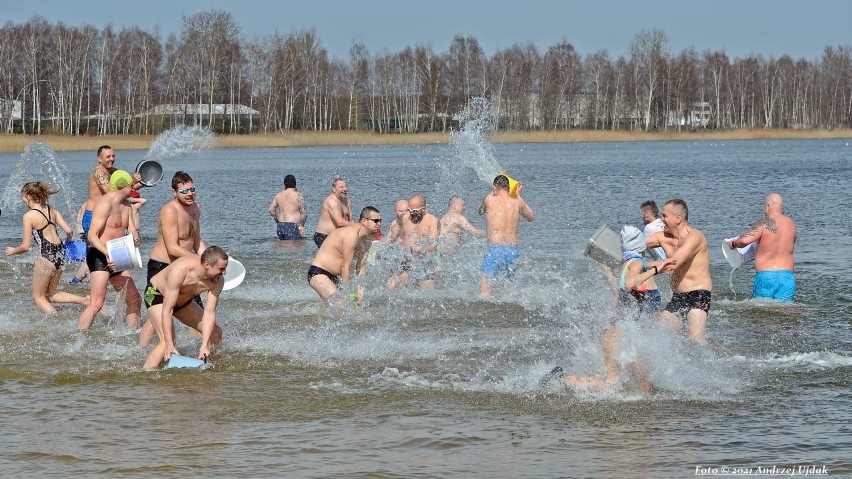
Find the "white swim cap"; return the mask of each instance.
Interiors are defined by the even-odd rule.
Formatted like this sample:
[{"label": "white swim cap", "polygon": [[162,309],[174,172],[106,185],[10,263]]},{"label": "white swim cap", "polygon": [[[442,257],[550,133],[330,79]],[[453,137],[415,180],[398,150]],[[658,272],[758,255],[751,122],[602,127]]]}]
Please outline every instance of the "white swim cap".
[{"label": "white swim cap", "polygon": [[634,226],[626,225],[620,231],[622,252],[633,251],[640,254],[646,250],[645,239],[641,230]]}]

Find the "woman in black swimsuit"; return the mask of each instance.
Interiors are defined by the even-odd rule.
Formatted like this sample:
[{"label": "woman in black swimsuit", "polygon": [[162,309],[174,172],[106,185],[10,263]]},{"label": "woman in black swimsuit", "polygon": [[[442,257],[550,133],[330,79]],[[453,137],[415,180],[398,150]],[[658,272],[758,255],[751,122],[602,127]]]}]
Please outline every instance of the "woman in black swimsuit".
[{"label": "woman in black swimsuit", "polygon": [[18,247],[7,247],[4,252],[7,256],[28,252],[33,241],[39,249],[39,255],[34,264],[32,283],[32,297],[38,308],[47,313],[56,313],[56,310],[51,303],[74,303],[84,305],[88,304],[88,298],[68,293],[56,291],[65,261],[65,247],[59,236],[57,226],[61,227],[70,241],[73,232],[59,212],[50,208],[47,204],[48,197],[57,192],[51,190],[44,182],[27,182],[22,189],[22,199],[29,209],[23,216],[23,241]]}]

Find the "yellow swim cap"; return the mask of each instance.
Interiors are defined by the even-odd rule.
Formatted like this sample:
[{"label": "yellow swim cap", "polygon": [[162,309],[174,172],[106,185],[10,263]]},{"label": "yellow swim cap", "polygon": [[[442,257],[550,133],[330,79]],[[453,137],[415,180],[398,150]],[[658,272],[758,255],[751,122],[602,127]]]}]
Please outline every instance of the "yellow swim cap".
[{"label": "yellow swim cap", "polygon": [[132,176],[126,171],[122,170],[117,170],[110,176],[110,184],[111,190],[120,190],[132,184],[133,182]]}]

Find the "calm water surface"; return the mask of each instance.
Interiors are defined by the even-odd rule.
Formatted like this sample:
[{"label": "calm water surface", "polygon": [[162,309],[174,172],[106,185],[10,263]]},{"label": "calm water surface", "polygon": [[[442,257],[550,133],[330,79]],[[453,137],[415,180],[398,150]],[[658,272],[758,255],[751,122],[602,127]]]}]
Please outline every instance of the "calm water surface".
[{"label": "calm water surface", "polygon": [[[443,214],[449,194],[464,194],[472,222],[484,224],[474,211],[489,189],[449,145],[420,146],[211,150],[163,162],[167,180],[143,192],[143,258],[155,241],[157,210],[171,197],[166,183],[176,169],[187,170],[196,181],[204,241],[224,247],[249,269],[244,284],[223,294],[219,314],[226,345],[214,354],[212,371],[140,371],[145,354],[116,312],[113,291],[91,332],[75,333],[78,306],[61,306],[58,318],[39,314],[29,296],[33,254],[0,259],[0,426],[0,474],[4,477],[77,476],[148,477],[693,477],[697,467],[825,466],[832,476],[852,475],[850,403],[852,284],[850,140],[495,145],[496,160],[525,184],[524,195],[537,214],[536,222],[521,225],[521,259],[517,279],[488,300],[477,296],[483,244],[473,240],[442,265],[436,291],[384,288],[394,254],[388,254],[369,270],[365,307],[347,309],[339,318],[322,306],[304,279],[315,250],[314,244],[280,245],[266,209],[286,174],[294,174],[309,206],[308,231],[315,227],[318,208],[336,176],[347,177],[355,211],[371,203],[391,219],[395,200],[421,191],[435,214]],[[600,334],[616,314],[597,264],[581,255],[588,237],[601,225],[640,224],[639,203],[652,197],[661,204],[674,196],[688,201],[691,224],[704,231],[712,245],[713,300],[708,326],[709,348],[695,347],[683,338],[643,325],[628,326],[628,338],[647,359],[656,391],[647,397],[623,391],[600,393],[570,391],[539,380],[556,365],[578,375],[602,373]],[[749,300],[752,272],[744,267],[731,273],[718,246],[723,238],[738,235],[762,214],[762,200],[771,190],[783,193],[787,213],[798,222],[796,304],[787,306]],[[87,175],[95,165],[94,152],[58,153],[77,203],[84,199]],[[3,206],[0,235],[4,247],[20,242],[22,205]],[[21,155],[1,154],[0,189],[4,189]],[[146,152],[118,151],[117,166],[132,169]],[[177,347],[187,355],[197,352],[197,341],[181,330]],[[136,286],[143,287],[144,270],[135,270]],[[86,293],[87,287],[63,285],[66,290]]]}]

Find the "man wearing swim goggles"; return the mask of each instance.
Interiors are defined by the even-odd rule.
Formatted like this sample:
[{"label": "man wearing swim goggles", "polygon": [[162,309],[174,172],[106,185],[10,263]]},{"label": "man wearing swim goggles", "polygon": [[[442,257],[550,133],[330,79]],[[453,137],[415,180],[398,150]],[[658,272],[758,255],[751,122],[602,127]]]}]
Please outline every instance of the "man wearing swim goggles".
[{"label": "man wearing swim goggles", "polygon": [[[162,207],[159,214],[157,240],[149,256],[147,278],[149,282],[153,276],[180,257],[195,254],[202,254],[205,246],[200,234],[200,208],[196,201],[196,186],[188,173],[178,170],[172,178],[171,185],[173,199]],[[196,296],[190,304],[176,310],[173,315],[187,325],[200,324],[204,307],[200,297]],[[151,341],[154,331],[150,322],[146,322],[140,334],[139,342],[144,348]],[[219,326],[214,329],[210,344],[219,344],[222,338]]]}]

